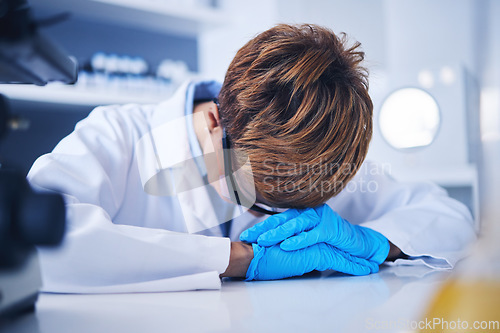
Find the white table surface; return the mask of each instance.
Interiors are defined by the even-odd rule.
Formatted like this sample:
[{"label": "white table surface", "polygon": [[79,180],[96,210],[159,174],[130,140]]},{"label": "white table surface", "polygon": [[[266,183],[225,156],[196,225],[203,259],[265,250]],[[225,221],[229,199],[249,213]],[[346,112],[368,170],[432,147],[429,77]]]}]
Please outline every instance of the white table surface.
[{"label": "white table surface", "polygon": [[208,290],[184,292],[97,295],[41,294],[37,304],[37,312],[20,317],[1,328],[1,332],[17,333],[60,332],[70,333],[89,332],[95,333],[166,332],[411,332],[407,322],[422,320],[426,307],[439,286],[449,275],[450,271],[435,271],[422,266],[412,266],[392,267],[384,266],[379,273],[360,277],[348,276],[333,272],[311,274],[305,277],[276,281],[247,282],[236,280],[224,280],[221,290]]}]

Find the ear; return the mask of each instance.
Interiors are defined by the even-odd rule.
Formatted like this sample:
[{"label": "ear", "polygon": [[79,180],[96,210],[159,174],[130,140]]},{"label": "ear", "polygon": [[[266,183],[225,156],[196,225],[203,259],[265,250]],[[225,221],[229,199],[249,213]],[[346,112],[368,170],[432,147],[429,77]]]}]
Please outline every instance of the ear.
[{"label": "ear", "polygon": [[212,103],[209,108],[207,112],[208,129],[211,132],[215,129],[220,126],[220,122],[219,111],[217,105],[214,103]]}]

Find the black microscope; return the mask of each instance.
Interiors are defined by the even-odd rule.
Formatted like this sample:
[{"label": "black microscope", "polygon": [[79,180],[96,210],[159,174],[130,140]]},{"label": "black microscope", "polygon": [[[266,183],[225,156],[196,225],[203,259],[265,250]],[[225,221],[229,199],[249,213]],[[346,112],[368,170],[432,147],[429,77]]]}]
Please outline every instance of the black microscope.
[{"label": "black microscope", "polygon": [[[35,246],[55,246],[61,242],[65,229],[65,209],[62,196],[54,193],[37,193],[28,184],[23,173],[16,168],[8,165],[8,161],[0,160],[0,321],[33,310],[42,284],[39,264]],[[68,56],[54,43],[39,32],[39,23],[32,18],[29,5],[26,0],[0,0],[0,83],[29,84],[44,85],[51,81],[57,81],[65,83],[75,83],[77,76],[77,66],[75,61]],[[8,99],[0,95],[0,142],[9,131],[27,126],[26,122],[10,115]]]}]

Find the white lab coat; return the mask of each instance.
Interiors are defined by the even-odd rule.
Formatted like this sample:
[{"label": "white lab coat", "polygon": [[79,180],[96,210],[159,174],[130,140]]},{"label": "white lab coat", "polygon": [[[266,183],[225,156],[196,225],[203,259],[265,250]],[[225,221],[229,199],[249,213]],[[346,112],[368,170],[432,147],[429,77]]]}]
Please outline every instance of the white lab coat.
[{"label": "white lab coat", "polygon": [[[145,193],[140,172],[144,151],[138,160],[137,142],[157,127],[172,119],[184,116],[187,89],[191,86],[185,84],[168,100],[158,105],[134,105],[97,107],[86,119],[79,122],[73,132],[56,146],[52,152],[37,159],[29,173],[28,180],[36,190],[63,192],[67,206],[67,231],[62,245],[54,249],[39,249],[45,291],[87,293],[114,292],[145,292],[220,288],[219,274],[225,271],[229,261],[230,240],[237,240],[241,231],[262,220],[246,213],[234,219],[230,238],[222,237],[221,227],[214,227],[217,213],[214,208],[234,210],[229,204],[225,204],[206,187],[184,192],[176,196],[156,196]],[[385,175],[374,164],[365,163],[348,187],[327,203],[352,224],[361,224],[379,231],[411,258],[403,260],[399,259],[393,264],[423,264],[436,268],[451,268],[459,258],[462,251],[475,237],[472,218],[465,206],[447,196],[444,190],[430,183],[400,184]],[[185,127],[179,126],[166,133],[160,146],[163,169],[192,156]],[[198,172],[191,172],[189,177],[202,177]]]}]

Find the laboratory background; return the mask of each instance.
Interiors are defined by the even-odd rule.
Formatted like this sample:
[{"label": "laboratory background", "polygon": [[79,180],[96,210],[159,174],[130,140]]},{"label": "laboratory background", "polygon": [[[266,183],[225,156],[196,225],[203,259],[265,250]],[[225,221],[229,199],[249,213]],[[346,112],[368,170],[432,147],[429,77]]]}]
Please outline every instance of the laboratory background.
[{"label": "laboratory background", "polygon": [[[493,135],[499,126],[498,112],[500,83],[498,1],[383,1],[379,0],[333,1],[215,1],[108,1],[85,1],[31,0],[35,17],[48,22],[40,27],[41,31],[55,40],[78,61],[78,80],[75,85],[52,84],[46,87],[1,85],[1,93],[11,99],[12,110],[30,119],[29,129],[12,133],[2,147],[2,156],[27,171],[37,156],[50,151],[59,140],[71,132],[76,122],[84,117],[97,105],[136,103],[156,103],[168,98],[184,80],[199,78],[213,78],[221,81],[234,54],[247,40],[276,23],[313,23],[325,26],[337,33],[345,32],[352,42],[359,41],[366,55],[365,64],[370,73],[370,93],[374,103],[374,134],[368,159],[383,163],[395,178],[407,180],[431,180],[446,188],[450,194],[466,204],[477,217],[479,212],[478,171],[480,128],[485,136]],[[398,94],[407,104],[405,113],[398,112]],[[408,108],[419,108],[420,103],[430,103],[423,113]]]},{"label": "laboratory background", "polygon": [[[7,134],[0,147],[0,157],[26,173],[37,157],[48,152],[96,106],[131,103],[150,104],[168,99],[182,82],[191,79],[224,79],[225,71],[236,52],[248,39],[278,23],[313,23],[328,27],[336,33],[345,32],[351,42],[359,41],[365,54],[365,67],[369,70],[370,94],[374,104],[374,133],[367,159],[379,162],[391,176],[400,181],[431,181],[445,188],[449,195],[464,203],[474,216],[477,231],[483,236],[470,252],[472,260],[466,261],[458,271],[445,276],[477,274],[493,282],[493,289],[480,290],[498,296],[500,276],[498,255],[500,248],[492,238],[500,236],[499,192],[500,140],[500,0],[140,0],[30,0],[33,15],[40,23],[40,31],[57,43],[78,62],[78,79],[75,84],[51,83],[46,86],[1,84],[0,93],[8,98],[10,112],[19,116],[19,128]],[[221,294],[201,293],[197,295],[174,293],[166,300],[157,295],[130,300],[122,296],[109,301],[119,312],[102,311],[101,324],[90,327],[95,331],[116,331],[114,323],[124,319],[128,326],[120,331],[160,331],[153,323],[162,316],[156,305],[179,315],[177,319],[160,320],[162,325],[187,323],[187,331],[199,331],[201,324],[207,331],[231,331],[237,319],[250,331],[288,327],[279,320],[248,323],[248,317],[227,305],[242,301],[255,318],[281,317],[280,313],[268,304],[275,298],[268,291],[273,285],[265,283],[263,289],[251,289],[241,301],[239,292]],[[339,326],[347,331],[404,331],[415,331],[402,324],[405,318],[421,319],[426,310],[433,311],[432,300],[444,280],[422,271],[409,275],[402,271],[391,275],[391,285],[380,284],[384,277],[366,277],[375,287],[361,283],[356,291],[346,284],[340,284],[334,289],[342,303],[348,307],[362,304],[360,308],[371,315],[358,326],[351,323]],[[47,331],[57,326],[59,300],[47,298],[39,319],[13,327],[20,332],[33,325],[33,331]],[[326,292],[322,284],[308,284],[306,289],[300,289],[298,280],[291,280],[298,293],[292,298],[285,297],[284,308],[293,312],[300,302],[315,302],[314,297]],[[91,295],[68,298],[73,313],[67,313],[67,320],[79,323],[95,304]],[[147,314],[142,327],[140,316],[123,319],[118,312],[127,313],[127,305]],[[178,309],[178,304],[200,318],[194,321]],[[500,321],[499,308],[485,311]],[[406,310],[397,318],[388,316],[394,309]],[[311,331],[322,331],[321,321],[316,321]],[[256,298],[266,299],[266,304],[255,307]],[[359,290],[366,290],[371,296],[360,299]],[[329,306],[323,313],[330,311],[345,311]],[[474,297],[467,293],[466,299],[474,305]],[[143,310],[136,309],[137,303],[145,305]],[[299,323],[290,330],[303,328]],[[97,303],[107,304],[103,297]]]}]

